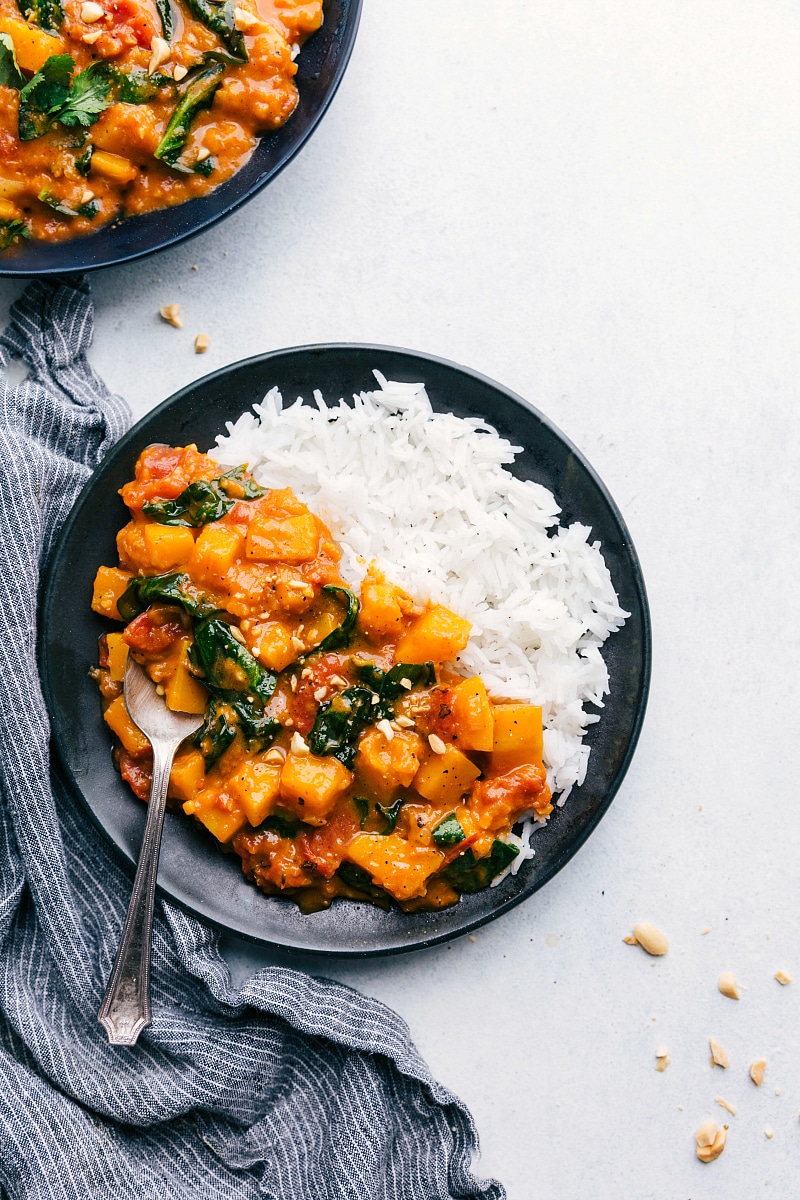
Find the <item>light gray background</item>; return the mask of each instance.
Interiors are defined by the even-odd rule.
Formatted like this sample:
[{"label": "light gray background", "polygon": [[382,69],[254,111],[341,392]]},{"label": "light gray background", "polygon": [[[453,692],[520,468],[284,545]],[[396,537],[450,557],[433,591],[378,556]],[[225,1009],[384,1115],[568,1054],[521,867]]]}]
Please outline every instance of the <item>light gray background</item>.
[{"label": "light gray background", "polygon": [[[435,1073],[470,1104],[482,1136],[482,1170],[504,1180],[511,1199],[737,1200],[794,1194],[800,1141],[800,958],[797,883],[800,813],[796,776],[798,672],[798,419],[800,10],[793,0],[368,0],[352,64],[331,111],[299,159],[247,208],[197,242],[94,278],[99,320],[92,360],[138,415],[205,371],[270,348],[328,340],[385,341],[465,362],[530,398],[582,448],[609,486],[633,531],[649,588],[656,641],[650,709],[637,756],[611,811],[578,857],[542,893],[469,941],[382,962],[311,965],[382,998],[402,1013]],[[694,1160],[694,1129],[709,1114],[730,1124],[728,1149],[708,1167]],[[671,953],[657,961],[620,940],[644,916],[669,933]],[[747,988],[738,1004],[716,992],[717,976],[732,969]],[[715,1034],[731,1056],[728,1072],[708,1066],[708,1034]],[[186,323],[180,332],[158,322],[158,305],[178,301]],[[769,1062],[760,1092],[747,1079],[748,1063],[762,1054]],[[673,1061],[664,1075],[654,1071],[654,1050],[664,1042]],[[191,340],[199,330],[211,334],[211,350],[197,358]],[[779,967],[797,976],[785,989],[772,979]],[[733,1118],[713,1103],[719,1094],[739,1107]],[[4,282],[0,297],[7,304],[19,288]]]}]

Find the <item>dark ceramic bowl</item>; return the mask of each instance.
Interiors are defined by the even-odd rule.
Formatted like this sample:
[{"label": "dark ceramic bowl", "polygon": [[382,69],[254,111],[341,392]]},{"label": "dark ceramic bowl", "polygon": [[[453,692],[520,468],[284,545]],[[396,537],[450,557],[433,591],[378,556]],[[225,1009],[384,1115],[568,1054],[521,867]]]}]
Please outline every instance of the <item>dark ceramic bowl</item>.
[{"label": "dark ceramic bowl", "polygon": [[650,673],[650,631],[648,605],[638,560],[625,524],[607,490],[581,454],[547,419],[524,400],[482,376],[442,360],[402,350],[376,346],[329,345],[278,351],[229,366],[183,389],[145,417],[115,446],[84,488],[64,528],[44,589],[40,641],[42,674],[55,744],[66,772],[96,823],[131,865],[138,855],[146,812],[114,770],[97,691],[87,672],[96,659],[98,636],[112,625],[89,610],[92,582],[98,565],[116,563],[115,534],[128,517],[117,491],[132,476],[137,455],[150,442],[212,446],[216,434],[276,384],[287,399],[310,398],[317,387],[331,400],[374,387],[373,368],[398,381],[425,381],[434,408],[464,417],[485,417],[503,436],[524,447],[512,469],[520,478],[536,480],[553,491],[563,509],[562,521],[588,524],[599,540],[622,606],[632,614],[622,629],[607,641],[604,654],[612,689],[600,720],[586,735],[591,749],[587,779],[535,838],[536,857],[497,887],[463,897],[459,904],[442,912],[410,914],[337,899],[329,910],[304,916],[290,900],[264,895],[244,879],[237,856],[226,856],[203,829],[180,814],[167,814],[159,872],[160,892],[196,914],[251,939],[289,949],[351,955],[387,954],[446,940],[484,924],[531,895],[563,867],[591,833],[611,803],[631,760],[645,711]]},{"label": "dark ceramic bowl", "polygon": [[187,239],[213,226],[257,194],[298,152],[316,128],[334,96],[349,61],[358,28],[362,0],[325,0],[323,26],[306,41],[297,61],[298,105],[288,122],[277,131],[261,139],[249,161],[236,175],[202,198],[107,225],[94,234],[57,244],[31,241],[0,254],[0,276],[34,276],[86,271],[134,260]]}]

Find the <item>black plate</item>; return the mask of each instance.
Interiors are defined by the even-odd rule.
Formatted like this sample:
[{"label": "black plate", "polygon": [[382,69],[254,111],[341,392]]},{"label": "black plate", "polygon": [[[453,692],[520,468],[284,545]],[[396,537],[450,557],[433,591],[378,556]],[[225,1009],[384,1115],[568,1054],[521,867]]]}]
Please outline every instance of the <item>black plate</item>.
[{"label": "black plate", "polygon": [[596,826],[618,789],[634,751],[645,710],[650,674],[650,616],[638,560],[623,520],[601,481],[575,447],[530,404],[484,377],[440,359],[387,347],[332,345],[277,351],[227,367],[178,392],[138,423],[109,454],[83,490],[65,526],[46,583],[42,608],[41,665],[54,739],[66,771],[100,828],[131,864],[138,854],[146,812],[114,770],[96,688],[86,673],[96,658],[96,638],[111,625],[89,610],[92,582],[99,564],[116,564],[115,536],[128,514],[116,492],[132,476],[137,455],[150,442],[212,446],[216,434],[276,384],[288,402],[319,387],[330,401],[374,386],[374,367],[395,381],[424,381],[434,408],[464,417],[485,417],[504,435],[525,448],[512,469],[522,478],[533,478],[553,491],[563,509],[562,520],[588,524],[599,539],[622,605],[632,616],[605,645],[612,689],[600,722],[590,727],[588,741],[592,748],[586,782],[535,836],[536,856],[500,886],[463,898],[457,906],[434,914],[387,913],[370,905],[337,900],[328,911],[303,916],[291,901],[264,895],[244,880],[238,858],[224,855],[203,829],[181,815],[167,814],[159,874],[161,892],[193,912],[245,937],[290,949],[336,954],[387,954],[446,940],[483,924],[528,897],[564,866]]},{"label": "black plate", "polygon": [[358,28],[362,0],[324,0],[324,25],[305,42],[297,61],[298,107],[284,126],[260,140],[251,158],[238,173],[204,197],[105,226],[95,234],[56,244],[32,241],[24,242],[14,250],[0,254],[0,276],[34,276],[91,270],[134,260],[187,239],[211,227],[257,194],[296,154],[314,131],[334,96],[349,61]]}]

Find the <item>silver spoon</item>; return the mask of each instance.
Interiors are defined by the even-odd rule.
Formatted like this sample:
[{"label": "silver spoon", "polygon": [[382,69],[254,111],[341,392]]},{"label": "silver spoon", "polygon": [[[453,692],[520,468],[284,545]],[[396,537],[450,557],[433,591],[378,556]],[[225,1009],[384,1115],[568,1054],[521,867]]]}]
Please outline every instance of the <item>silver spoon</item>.
[{"label": "silver spoon", "polygon": [[175,753],[180,743],[200,727],[204,717],[171,711],[141,666],[128,656],[124,679],[124,697],[129,714],[136,725],[150,740],[153,751],[153,774],[145,828],[130,902],[120,942],[105,995],[98,1013],[98,1020],[106,1029],[110,1044],[133,1046],[142,1030],[151,1023],[150,978],[151,936],[159,853],[170,772]]}]

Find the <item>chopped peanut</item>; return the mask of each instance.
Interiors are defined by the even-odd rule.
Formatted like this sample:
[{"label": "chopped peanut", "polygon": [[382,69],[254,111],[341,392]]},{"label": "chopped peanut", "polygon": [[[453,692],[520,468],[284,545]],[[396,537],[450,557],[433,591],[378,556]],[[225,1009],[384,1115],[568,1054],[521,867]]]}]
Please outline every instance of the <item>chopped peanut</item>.
[{"label": "chopped peanut", "polygon": [[668,940],[665,934],[649,921],[643,921],[634,925],[633,933],[638,942],[647,953],[654,956],[662,956],[668,952]]},{"label": "chopped peanut", "polygon": [[714,1037],[710,1037],[709,1042],[711,1053],[711,1065],[727,1069],[730,1066],[728,1057],[726,1053],[719,1043]]},{"label": "chopped peanut", "polygon": [[718,983],[719,990],[723,995],[736,1000],[740,999],[740,995],[734,975],[730,972],[723,972],[720,976]]},{"label": "chopped peanut", "polygon": [[180,305],[176,303],[162,306],[159,310],[159,314],[164,321],[176,328],[182,328],[182,321],[180,317]]},{"label": "chopped peanut", "polygon": [[696,1152],[698,1159],[707,1163],[713,1161],[720,1156],[724,1149],[726,1141],[726,1132],[724,1127],[720,1129],[712,1119],[708,1119],[701,1124],[695,1135],[697,1144]]}]

